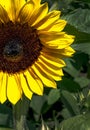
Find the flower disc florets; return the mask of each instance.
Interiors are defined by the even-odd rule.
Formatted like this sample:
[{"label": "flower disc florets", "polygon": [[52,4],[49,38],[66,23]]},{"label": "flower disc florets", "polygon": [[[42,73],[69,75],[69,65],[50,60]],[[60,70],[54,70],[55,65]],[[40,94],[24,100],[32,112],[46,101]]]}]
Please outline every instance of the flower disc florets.
[{"label": "flower disc florets", "polygon": [[33,29],[30,27],[29,27],[27,23],[26,23],[22,25],[19,23],[14,23],[10,22],[4,25],[3,23],[2,26],[0,28],[0,70],[4,72],[11,73],[21,72],[22,71],[26,69],[32,65],[37,59],[40,54],[41,48],[42,50],[42,46],[39,39],[35,29]]}]

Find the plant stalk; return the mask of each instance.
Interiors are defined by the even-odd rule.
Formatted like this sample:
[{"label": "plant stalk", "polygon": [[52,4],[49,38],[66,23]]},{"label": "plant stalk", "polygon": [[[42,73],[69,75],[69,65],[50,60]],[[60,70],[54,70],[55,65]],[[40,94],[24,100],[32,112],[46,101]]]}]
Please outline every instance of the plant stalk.
[{"label": "plant stalk", "polygon": [[13,106],[13,116],[14,126],[14,130],[29,130],[27,123],[27,122],[26,118],[29,107],[30,102],[24,95],[22,99],[23,100],[20,100],[17,104]]}]

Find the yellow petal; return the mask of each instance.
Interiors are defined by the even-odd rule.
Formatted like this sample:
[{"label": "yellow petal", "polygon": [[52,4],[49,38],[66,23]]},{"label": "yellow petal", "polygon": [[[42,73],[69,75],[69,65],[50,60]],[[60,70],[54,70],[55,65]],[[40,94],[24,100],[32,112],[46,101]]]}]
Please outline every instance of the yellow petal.
[{"label": "yellow petal", "polygon": [[55,57],[61,58],[66,57],[68,57],[73,56],[71,55],[75,53],[75,51],[69,46],[63,49],[52,49],[44,47],[42,51],[42,52],[52,56]]},{"label": "yellow petal", "polygon": [[7,96],[9,100],[12,104],[16,104],[18,101],[22,96],[20,90],[20,88],[18,88],[22,86],[19,86],[18,85],[15,79],[14,75],[8,75],[8,79],[7,90]]},{"label": "yellow petal", "polygon": [[34,64],[32,67],[33,70],[36,75],[37,73],[37,75],[45,85],[45,86],[50,87],[56,88],[56,84],[54,80],[52,79],[41,70],[38,66]]},{"label": "yellow petal", "polygon": [[[57,75],[58,74],[60,69],[62,69],[63,66],[64,68],[63,64],[61,68],[61,65],[56,63],[53,64],[51,61],[52,60],[47,60],[47,58],[45,58],[39,57],[38,60],[39,60],[43,63],[44,63],[52,69],[50,70],[54,70],[57,71]],[[60,72],[61,74],[61,71]]]},{"label": "yellow petal", "polygon": [[[37,17],[36,13],[38,12],[39,7],[40,9],[40,4],[41,0],[35,1],[37,0],[27,0],[26,4],[21,8],[19,15],[21,23],[29,22],[29,23],[31,27],[31,23],[28,21],[32,21],[35,17],[36,15]],[[37,11],[36,11],[36,10],[37,10]]]},{"label": "yellow petal", "polygon": [[19,79],[19,74],[14,74],[14,77],[17,84],[17,86],[20,86],[18,88],[20,92],[21,96],[22,94],[22,90],[21,83]]},{"label": "yellow petal", "polygon": [[[60,40],[65,37],[66,33],[65,35],[65,32],[49,32],[43,31],[42,33],[42,30],[39,34],[39,37],[41,41],[47,42],[55,40],[56,42],[56,40]],[[56,44],[58,44],[57,42]]]},{"label": "yellow petal", "polygon": [[64,20],[58,20],[56,21],[55,22],[55,23],[50,24],[46,27],[44,29],[44,27],[40,30],[39,28],[38,33],[40,32],[40,33],[44,31],[53,32],[59,32],[63,30],[67,22]]},{"label": "yellow petal", "polygon": [[6,101],[7,97],[7,77],[6,73],[2,74],[1,72],[0,75],[0,102],[3,103]]},{"label": "yellow petal", "polygon": [[64,49],[60,50],[61,54],[62,55],[66,57],[68,57],[73,56],[71,55],[75,53],[75,50],[69,46]]},{"label": "yellow petal", "polygon": [[40,81],[40,77],[39,79],[38,77],[33,71],[30,66],[30,69],[29,69],[32,76],[37,82],[38,83],[40,88],[42,88],[42,92],[43,90],[43,84],[41,80]]},{"label": "yellow petal", "polygon": [[45,17],[48,12],[48,5],[49,4],[45,3],[43,4],[38,8],[35,10],[30,20],[29,19],[29,23],[33,26],[35,25],[41,20]]},{"label": "yellow petal", "polygon": [[57,10],[53,11],[47,14],[41,21],[34,25],[35,28],[37,28],[37,30],[40,30],[47,27],[48,26],[54,23],[55,23],[56,20],[59,19],[60,15],[60,11],[55,11]]},{"label": "yellow petal", "polygon": [[40,55],[40,59],[43,59],[41,60],[46,61],[51,64],[60,68],[64,67],[66,65],[64,61],[63,60],[56,57],[53,57],[45,53],[42,53],[42,55]]},{"label": "yellow petal", "polygon": [[11,20],[16,19],[14,18],[15,16],[15,11],[14,0],[0,0],[0,3],[7,12],[9,17]]},{"label": "yellow petal", "polygon": [[35,80],[33,76],[32,78],[32,76],[28,70],[24,72],[25,75],[29,86],[31,90],[35,93],[39,95],[42,95],[43,93],[43,86],[41,87],[38,83],[36,79]]},{"label": "yellow petal", "polygon": [[9,19],[8,15],[4,8],[0,5],[0,21],[4,23],[6,23],[10,20]]},{"label": "yellow petal", "polygon": [[53,32],[47,32],[49,33],[46,32],[41,33],[43,34],[39,34],[39,37],[42,44],[48,48],[54,49],[54,48],[58,49],[62,49],[68,46],[73,43],[74,39],[74,36],[65,34],[64,32],[57,33]]},{"label": "yellow petal", "polygon": [[19,13],[19,11],[24,4],[25,4],[25,0],[0,0],[0,3],[7,12],[10,19],[10,20],[15,21],[16,18],[18,13]]},{"label": "yellow petal", "polygon": [[[0,86],[1,86],[2,78],[3,80],[3,74],[4,74],[1,70],[0,72]],[[0,87],[0,88],[1,88],[1,87]]]},{"label": "yellow petal", "polygon": [[37,63],[35,64],[39,67],[39,71],[41,69],[44,73],[53,79],[57,81],[61,80],[62,79],[61,76],[57,75],[57,73],[55,73],[47,68],[48,67],[44,66],[44,64]]},{"label": "yellow petal", "polygon": [[31,16],[33,12],[36,7],[35,8],[35,4],[32,0],[28,2],[27,2],[20,11],[19,16],[21,23],[25,23],[28,22],[31,17]]},{"label": "yellow petal", "polygon": [[35,3],[35,5],[39,6],[41,2],[41,0],[27,0],[27,2],[31,2],[31,1]]},{"label": "yellow petal", "polygon": [[62,70],[63,69],[59,67],[57,68],[56,66],[55,70],[50,64],[48,66],[48,63],[39,58],[38,57],[38,61],[35,63],[37,63],[45,69],[43,70],[46,70],[54,75],[59,76],[59,77],[64,75]]},{"label": "yellow petal", "polygon": [[32,98],[33,93],[30,89],[28,85],[26,77],[21,73],[20,76],[20,80],[23,91],[26,97],[30,99]]},{"label": "yellow petal", "polygon": [[23,7],[26,2],[25,0],[12,0],[14,1],[15,11],[15,21],[17,19],[20,9]]},{"label": "yellow petal", "polygon": [[44,47],[42,50],[42,53],[45,53],[53,57],[58,57],[56,58],[62,59],[63,57],[62,53],[59,53],[64,49],[52,49]]}]

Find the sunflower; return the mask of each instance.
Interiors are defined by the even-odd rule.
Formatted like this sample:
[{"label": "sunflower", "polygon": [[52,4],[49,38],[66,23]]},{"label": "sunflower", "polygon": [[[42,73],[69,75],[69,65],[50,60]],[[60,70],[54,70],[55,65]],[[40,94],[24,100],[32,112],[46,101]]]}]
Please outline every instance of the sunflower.
[{"label": "sunflower", "polygon": [[44,87],[43,86],[55,88],[57,87],[55,80],[58,81],[62,79],[63,73],[62,69],[65,65],[65,62],[63,61],[63,57],[67,57],[71,56],[74,52],[74,51],[70,46],[70,44],[72,44],[74,40],[74,36],[66,34],[66,33],[62,31],[64,28],[66,24],[66,20],[61,20],[60,17],[61,12],[56,10],[49,12],[48,5],[49,4],[45,3],[41,4],[41,0],[27,0],[27,2],[24,0],[0,0],[0,102],[3,103],[8,99],[12,104],[16,104],[22,97],[23,93],[27,98],[31,99],[33,94],[34,93],[42,96]]}]

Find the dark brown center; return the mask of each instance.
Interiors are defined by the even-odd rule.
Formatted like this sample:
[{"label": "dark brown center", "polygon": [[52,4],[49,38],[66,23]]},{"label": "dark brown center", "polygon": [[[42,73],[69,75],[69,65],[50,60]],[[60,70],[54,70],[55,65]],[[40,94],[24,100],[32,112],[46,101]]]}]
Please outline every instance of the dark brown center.
[{"label": "dark brown center", "polygon": [[20,72],[27,69],[29,67],[37,60],[39,55],[40,55],[40,51],[42,50],[42,44],[41,44],[35,29],[29,27],[27,23],[22,25],[18,23],[14,23],[10,22],[9,23],[0,25],[0,71],[1,71],[9,73],[15,73]]},{"label": "dark brown center", "polygon": [[22,42],[21,39],[15,38],[17,39],[13,38],[15,39],[12,39],[6,43],[5,48],[4,46],[3,53],[5,59],[6,57],[6,60],[13,62],[17,62],[21,60],[23,56],[23,47],[21,43]]}]

